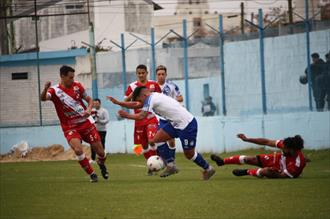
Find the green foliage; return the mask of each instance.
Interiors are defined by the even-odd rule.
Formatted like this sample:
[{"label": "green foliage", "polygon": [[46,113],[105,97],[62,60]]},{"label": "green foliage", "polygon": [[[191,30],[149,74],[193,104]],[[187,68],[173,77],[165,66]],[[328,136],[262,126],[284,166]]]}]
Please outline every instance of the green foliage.
[{"label": "green foliage", "polygon": [[[231,171],[238,166],[227,166],[216,168],[217,174],[209,181],[201,181],[201,170],[193,163],[185,159],[182,154],[177,154],[177,165],[180,170],[179,174],[164,179],[157,176],[146,176],[146,170],[143,158],[132,155],[112,155],[108,157],[107,164],[110,170],[111,179],[107,181],[103,180],[95,164],[100,179],[99,183],[89,183],[89,179],[75,161],[64,161],[17,163],[0,163],[0,219],[51,219],[86,218],[90,219],[137,218],[169,218],[173,219],[178,218],[277,218],[330,218],[330,149],[321,151],[305,151],[306,155],[312,160],[307,166],[302,176],[296,179],[259,179],[247,176],[238,178],[232,175]],[[248,150],[230,154],[248,154],[265,153],[265,151]],[[209,160],[209,155],[203,155]]]}]

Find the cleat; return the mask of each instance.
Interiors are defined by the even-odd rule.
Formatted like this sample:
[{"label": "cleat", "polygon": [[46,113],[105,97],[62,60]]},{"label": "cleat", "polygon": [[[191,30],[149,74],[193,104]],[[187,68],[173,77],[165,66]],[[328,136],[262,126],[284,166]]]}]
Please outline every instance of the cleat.
[{"label": "cleat", "polygon": [[101,172],[103,178],[107,180],[109,178],[109,174],[105,165],[103,164],[98,164],[100,168]]},{"label": "cleat", "polygon": [[160,177],[167,177],[171,175],[177,174],[179,171],[175,166],[171,167],[168,166],[160,175]]},{"label": "cleat", "polygon": [[231,172],[236,176],[243,176],[248,175],[247,170],[248,169],[235,169]]},{"label": "cleat", "polygon": [[212,166],[210,170],[204,170],[202,174],[203,174],[203,180],[209,180],[215,173],[216,172],[213,168]]},{"label": "cleat", "polygon": [[218,156],[214,154],[213,154],[210,156],[211,160],[215,161],[218,166],[223,166],[224,164],[224,160]]},{"label": "cleat", "polygon": [[94,173],[93,172],[90,176],[90,182],[93,183],[98,182],[98,178],[96,174]]}]

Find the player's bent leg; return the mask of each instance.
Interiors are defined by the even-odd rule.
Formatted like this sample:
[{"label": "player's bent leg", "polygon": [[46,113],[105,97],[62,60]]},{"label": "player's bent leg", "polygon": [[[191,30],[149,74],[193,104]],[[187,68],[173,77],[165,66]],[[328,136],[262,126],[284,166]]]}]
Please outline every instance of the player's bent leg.
[{"label": "player's bent leg", "polygon": [[234,169],[232,173],[236,176],[243,176],[248,175],[260,178],[264,177],[273,178],[279,178],[278,175],[278,170],[275,169],[270,167],[265,167],[265,168],[247,169]]},{"label": "player's bent leg", "polygon": [[211,160],[215,161],[218,166],[221,166],[231,164],[238,164],[238,165],[242,164],[246,164],[258,166],[261,166],[261,164],[259,160],[258,160],[256,156],[255,156],[235,155],[227,158],[223,158],[223,160],[221,157],[214,154],[212,154],[210,158],[211,158]]},{"label": "player's bent leg", "polygon": [[159,129],[155,135],[152,139],[150,139],[149,143],[153,144],[162,142],[166,142],[170,139],[172,138],[169,134],[162,129]]},{"label": "player's bent leg", "polygon": [[174,161],[175,159],[175,151],[176,153],[175,139],[173,138],[169,140],[168,143],[168,144],[170,155]]},{"label": "player's bent leg", "polygon": [[103,148],[101,141],[99,141],[91,143],[91,146],[95,151],[98,156],[98,158],[97,163],[101,171],[102,176],[104,179],[108,179],[109,178],[109,174],[105,165],[106,155],[106,154]]},{"label": "player's bent leg", "polygon": [[167,177],[174,174],[178,173],[179,171],[176,167],[174,162],[174,158],[171,153],[168,145],[166,144],[168,143],[156,143],[157,149],[157,153],[160,157],[161,156],[165,163],[166,167],[166,168],[160,175],[160,177]]},{"label": "player's bent leg", "polygon": [[80,138],[73,138],[69,140],[69,144],[75,153],[78,159],[78,161],[80,165],[89,176],[90,174],[91,182],[96,182],[98,181],[97,176],[94,172],[94,171],[88,159],[83,152],[83,151]]},{"label": "player's bent leg", "polygon": [[186,158],[192,161],[199,166],[204,169],[203,174],[203,179],[206,180],[210,179],[215,173],[215,171],[213,167],[203,158],[201,154],[197,153],[194,148],[191,149],[184,149],[184,153]]}]

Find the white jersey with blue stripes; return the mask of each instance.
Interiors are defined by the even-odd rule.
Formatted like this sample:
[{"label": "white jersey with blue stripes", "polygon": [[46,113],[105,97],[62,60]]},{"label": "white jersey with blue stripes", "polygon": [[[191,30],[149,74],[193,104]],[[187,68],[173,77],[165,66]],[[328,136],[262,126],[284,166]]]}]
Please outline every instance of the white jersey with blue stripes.
[{"label": "white jersey with blue stripes", "polygon": [[183,107],[179,102],[172,98],[161,93],[157,93],[153,92],[155,93],[151,93],[145,101],[142,110],[144,111],[153,113],[161,117],[170,122],[173,127],[177,129],[181,129],[182,130],[187,127],[188,124],[193,120],[194,116]]},{"label": "white jersey with blue stripes", "polygon": [[174,82],[168,80],[167,79],[163,85],[160,85],[163,95],[164,94],[175,99],[179,96],[181,96],[181,94],[179,88]]}]

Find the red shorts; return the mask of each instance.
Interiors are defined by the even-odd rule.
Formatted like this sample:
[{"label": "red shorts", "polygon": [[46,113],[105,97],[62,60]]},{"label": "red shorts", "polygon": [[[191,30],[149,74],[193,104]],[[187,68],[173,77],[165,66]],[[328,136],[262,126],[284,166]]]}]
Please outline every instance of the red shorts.
[{"label": "red shorts", "polygon": [[148,144],[149,140],[151,140],[157,132],[158,128],[158,122],[156,123],[152,123],[142,126],[135,126],[134,131],[134,144],[140,144],[143,146],[149,145]]},{"label": "red shorts", "polygon": [[280,162],[281,154],[279,153],[275,152],[272,154],[263,154],[257,155],[257,158],[261,167],[272,167],[278,169],[280,169]]},{"label": "red shorts", "polygon": [[97,130],[96,129],[95,125],[91,123],[87,120],[87,121],[76,126],[76,127],[65,130],[62,131],[64,131],[64,135],[68,142],[69,143],[71,139],[76,138],[77,138],[91,144],[95,142],[101,141],[101,139]]}]

